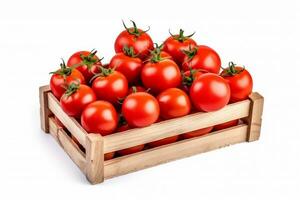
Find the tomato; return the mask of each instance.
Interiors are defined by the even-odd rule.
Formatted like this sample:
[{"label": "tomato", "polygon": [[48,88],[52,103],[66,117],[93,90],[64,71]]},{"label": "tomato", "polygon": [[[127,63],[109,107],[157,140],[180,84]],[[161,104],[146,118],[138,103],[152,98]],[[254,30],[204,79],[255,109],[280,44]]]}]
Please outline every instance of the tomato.
[{"label": "tomato", "polygon": [[113,68],[117,71],[121,72],[126,78],[130,84],[137,82],[139,79],[140,74],[143,64],[141,59],[137,57],[136,56],[133,51],[133,47],[124,47],[124,52],[118,53],[111,59],[110,64],[109,63],[110,68]]},{"label": "tomato", "polygon": [[147,88],[149,88],[152,93],[156,94],[161,92],[169,88],[171,88],[179,86],[181,82],[181,74],[179,69],[176,63],[173,61],[169,59],[162,59],[159,54],[154,54],[151,60],[151,61],[146,63],[142,69],[141,76],[142,81],[144,86]]},{"label": "tomato", "polygon": [[199,77],[203,74],[205,73],[199,70],[191,69],[187,71],[185,71],[182,75],[182,83],[181,87],[185,92],[189,93],[189,89],[192,84],[193,83],[195,79],[199,78]]},{"label": "tomato", "polygon": [[124,117],[128,123],[130,127],[143,127],[148,126],[155,122],[158,119],[160,110],[159,105],[156,99],[151,95],[147,93],[143,92],[137,92],[131,94],[126,97],[122,105],[122,113]]},{"label": "tomato", "polygon": [[220,124],[216,125],[215,125],[213,129],[216,131],[228,128],[234,126],[238,125],[239,121],[238,119],[230,121]]},{"label": "tomato", "polygon": [[168,144],[169,144],[173,143],[177,141],[179,137],[180,136],[177,135],[169,137],[163,139],[151,142],[147,144],[148,146],[152,148],[165,145]]},{"label": "tomato", "polygon": [[200,45],[201,46],[194,47],[194,48],[187,51],[183,51],[185,52],[185,56],[182,65],[183,70],[186,71],[190,69],[190,68],[195,69],[200,69],[209,72],[218,74],[220,70],[221,66],[221,60],[219,56],[216,51],[209,47],[208,46]]},{"label": "tomato", "polygon": [[177,88],[169,88],[158,95],[157,98],[160,108],[160,116],[164,119],[169,119],[177,117],[180,117],[189,114],[189,113],[191,109],[191,104],[189,98],[185,92]]},{"label": "tomato", "polygon": [[116,111],[112,104],[106,101],[95,101],[87,106],[83,111],[81,117],[81,124],[84,129],[89,133],[98,133],[104,136],[104,135],[108,135],[114,132],[118,124],[118,116]]},{"label": "tomato", "polygon": [[213,127],[206,127],[208,128],[204,128],[190,132],[183,134],[181,136],[182,139],[187,139],[200,136],[207,134],[212,131]]},{"label": "tomato", "polygon": [[109,103],[117,104],[119,100],[123,98],[127,95],[128,91],[128,83],[126,77],[121,73],[112,69],[108,69],[102,68],[102,73],[98,75],[98,77],[94,79],[94,80],[92,84],[92,88],[96,94],[97,98],[101,100],[105,100],[111,102]]},{"label": "tomato", "polygon": [[129,47],[133,47],[134,53],[138,55],[138,57],[142,59],[146,58],[149,54],[150,50],[154,49],[153,48],[153,42],[150,36],[146,33],[149,30],[144,31],[140,29],[138,29],[134,21],[132,21],[133,25],[133,27],[129,28],[127,28],[123,21],[123,23],[125,30],[120,33],[116,39],[114,46],[116,54],[117,53],[123,52],[123,48],[126,46]]},{"label": "tomato", "polygon": [[92,89],[89,86],[81,84],[72,83],[68,88],[64,95],[61,97],[60,102],[61,106],[65,113],[72,117],[79,118],[84,108],[89,104],[95,101],[96,101],[96,96]]},{"label": "tomato", "polygon": [[69,59],[67,63],[68,66],[70,67],[74,67],[79,71],[81,72],[87,82],[89,82],[92,77],[97,73],[99,73],[99,67],[102,66],[101,61],[96,55],[97,51],[95,50],[90,51],[92,52],[86,51],[80,51],[73,54]]},{"label": "tomato", "polygon": [[146,89],[144,87],[140,86],[134,86],[130,87],[128,91],[128,95],[132,93],[141,92],[146,92]]},{"label": "tomato", "polygon": [[243,67],[237,66],[232,62],[229,62],[229,67],[223,70],[221,74],[221,76],[225,78],[228,82],[230,87],[231,92],[230,101],[231,103],[241,101],[247,99],[250,94],[251,94],[253,86],[253,81],[251,76],[249,72]]},{"label": "tomato", "polygon": [[82,84],[86,83],[85,82],[84,76],[81,73],[81,72],[75,69],[71,68],[67,68],[67,67],[64,62],[60,65],[61,67],[62,68],[54,72],[51,72],[52,75],[50,81],[50,87],[52,92],[57,99],[60,99],[63,94],[65,93],[67,86],[74,82],[77,82]]},{"label": "tomato", "polygon": [[182,64],[185,55],[182,51],[187,50],[196,46],[197,45],[195,41],[192,39],[191,38],[194,34],[194,33],[188,36],[184,36],[184,32],[181,28],[178,35],[172,35],[168,38],[166,40],[164,43],[163,50],[170,54],[176,63],[180,65]]},{"label": "tomato", "polygon": [[193,104],[196,109],[200,111],[205,111],[207,112],[219,110],[229,103],[230,95],[230,89],[229,85],[225,79],[215,74],[211,73],[208,73],[201,75],[198,79],[194,80],[194,81],[190,89],[190,97]]},{"label": "tomato", "polygon": [[[144,144],[140,144],[142,145],[139,145],[132,147],[124,149],[117,151],[117,155],[118,154],[122,156],[132,154],[140,151],[143,150],[144,146]],[[130,129],[129,125],[128,124],[124,124],[118,128],[116,132],[120,132],[125,131]]]}]

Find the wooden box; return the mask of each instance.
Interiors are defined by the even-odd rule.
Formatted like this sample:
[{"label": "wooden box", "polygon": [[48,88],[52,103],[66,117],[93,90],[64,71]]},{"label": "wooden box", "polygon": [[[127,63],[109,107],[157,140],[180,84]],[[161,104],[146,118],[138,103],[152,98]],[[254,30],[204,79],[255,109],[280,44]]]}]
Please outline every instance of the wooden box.
[{"label": "wooden box", "polygon": [[[179,118],[163,121],[144,128],[137,128],[114,134],[105,136],[98,134],[88,134],[74,118],[68,116],[61,108],[59,102],[50,91],[49,86],[41,86],[40,91],[41,121],[42,130],[47,133],[50,133],[74,162],[81,170],[92,184],[101,183],[106,179],[132,172],[177,159],[187,157],[196,154],[206,152],[233,144],[258,140],[260,135],[261,119],[263,108],[263,97],[257,93],[252,93],[247,100],[228,105],[222,109],[214,112],[204,113],[200,112]],[[104,154],[153,141],[223,123],[236,119],[242,119],[243,123],[233,127],[218,131],[212,132],[206,135],[194,138],[182,140],[174,143],[154,148],[144,150],[137,153],[104,161]],[[68,130],[68,133],[56,123],[53,117],[55,115]],[[84,147],[84,151],[71,139],[69,132]]]}]

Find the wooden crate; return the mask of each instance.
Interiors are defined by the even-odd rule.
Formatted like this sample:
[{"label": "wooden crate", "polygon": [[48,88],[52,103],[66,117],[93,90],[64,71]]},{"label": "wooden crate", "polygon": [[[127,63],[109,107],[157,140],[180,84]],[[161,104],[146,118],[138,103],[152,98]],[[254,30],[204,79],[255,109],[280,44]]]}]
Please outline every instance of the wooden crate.
[{"label": "wooden crate", "polygon": [[[92,184],[101,183],[106,179],[125,174],[188,156],[209,151],[237,143],[254,141],[259,139],[261,124],[261,119],[263,108],[263,97],[258,93],[252,93],[247,100],[228,105],[219,111],[204,113],[200,112],[179,118],[163,121],[144,128],[137,128],[114,134],[105,136],[98,134],[88,134],[74,118],[68,116],[61,108],[59,102],[51,92],[48,85],[40,87],[41,127],[46,133],[50,133],[74,162],[81,170]],[[182,140],[174,143],[158,147],[144,150],[137,153],[104,161],[104,154],[107,153],[154,141],[176,135],[223,123],[235,119],[243,119],[244,123],[230,128],[210,133],[206,135],[194,138]],[[66,131],[57,124],[52,115],[58,116],[57,117],[84,148],[85,152],[82,151]]]}]

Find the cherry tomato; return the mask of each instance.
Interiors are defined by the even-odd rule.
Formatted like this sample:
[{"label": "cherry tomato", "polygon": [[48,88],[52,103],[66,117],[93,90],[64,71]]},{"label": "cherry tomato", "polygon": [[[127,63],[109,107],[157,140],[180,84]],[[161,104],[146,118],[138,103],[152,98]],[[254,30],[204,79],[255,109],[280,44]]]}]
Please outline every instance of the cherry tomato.
[{"label": "cherry tomato", "polygon": [[230,101],[231,103],[241,101],[247,99],[250,94],[251,94],[253,86],[253,81],[251,76],[249,72],[243,67],[237,66],[232,62],[229,62],[229,67],[223,70],[221,74],[222,77],[228,81],[230,88],[231,92]]},{"label": "cherry tomato", "polygon": [[150,50],[154,49],[153,48],[153,42],[150,36],[146,33],[149,30],[145,31],[142,30],[137,28],[136,24],[132,20],[133,26],[134,27],[128,28],[127,28],[123,21],[123,24],[126,30],[122,31],[117,37],[114,45],[115,51],[117,53],[123,52],[123,48],[126,46],[129,47],[133,47],[134,51],[134,53],[138,55],[138,57],[142,59],[146,58],[149,54]]},{"label": "cherry tomato", "polygon": [[169,88],[158,95],[157,98],[160,108],[160,116],[164,119],[169,119],[177,117],[180,117],[189,114],[189,113],[191,109],[191,104],[189,98],[185,92],[177,88]]},{"label": "cherry tomato", "polygon": [[121,73],[112,69],[108,69],[102,68],[102,73],[95,79],[94,80],[92,84],[92,88],[96,94],[97,98],[101,100],[105,100],[110,102],[114,104],[117,104],[119,100],[123,98],[127,95],[128,91],[128,83],[126,77]]},{"label": "cherry tomato", "polygon": [[180,31],[178,35],[173,35],[170,33],[171,36],[169,38],[168,37],[164,43],[163,50],[170,54],[176,63],[180,65],[182,64],[185,54],[182,52],[185,50],[189,50],[189,48],[192,48],[196,46],[197,45],[195,41],[192,39],[191,38],[194,34],[194,33],[190,35],[186,36],[184,36],[184,32],[181,28]]},{"label": "cherry tomato", "polygon": [[95,101],[87,106],[83,111],[81,117],[81,124],[84,129],[89,133],[98,133],[104,136],[104,135],[108,135],[114,132],[114,131],[117,127],[118,123],[118,116],[116,111],[112,104],[106,101]]},{"label": "cherry tomato", "polygon": [[52,92],[57,99],[60,99],[63,94],[65,93],[67,86],[74,82],[79,82],[77,83],[85,84],[85,80],[83,75],[82,75],[80,71],[76,70],[77,69],[67,68],[67,67],[64,62],[60,65],[61,67],[62,68],[54,72],[50,72],[54,75],[51,76],[50,83],[50,87]]},{"label": "cherry tomato", "polygon": [[200,69],[209,72],[218,74],[220,70],[221,64],[221,60],[219,56],[216,51],[209,47],[207,46],[201,45],[187,51],[183,51],[185,52],[185,56],[182,65],[183,70],[186,71],[190,69],[190,68],[195,69]]},{"label": "cherry tomato", "polygon": [[187,139],[200,136],[207,134],[212,131],[213,127],[208,127],[206,128],[205,128],[197,130],[183,134],[181,136],[182,139]]},{"label": "cherry tomato", "polygon": [[73,54],[69,59],[67,63],[68,66],[70,67],[74,67],[79,71],[81,72],[87,82],[89,83],[90,79],[97,73],[99,73],[99,67],[102,66],[101,61],[96,55],[97,51],[95,50],[90,51],[92,52],[86,51],[80,51]]},{"label": "cherry tomato", "polygon": [[216,125],[215,125],[213,129],[216,131],[228,128],[234,126],[238,125],[239,121],[238,119],[230,121],[220,124]]},{"label": "cherry tomato", "polygon": [[169,59],[161,59],[158,53],[154,55],[150,62],[146,63],[142,69],[141,76],[142,81],[144,86],[147,88],[149,88],[151,93],[157,94],[169,88],[171,88],[179,86],[181,82],[181,74],[179,69],[176,63],[173,61]]},{"label": "cherry tomato", "polygon": [[96,96],[92,89],[89,86],[80,84],[72,83],[70,84],[68,88],[64,95],[61,97],[60,102],[61,106],[65,113],[72,117],[79,118],[84,108],[89,104],[95,101],[96,101]]},{"label": "cherry tomato", "polygon": [[205,111],[207,112],[219,110],[229,103],[230,95],[230,89],[229,85],[225,79],[215,74],[211,73],[202,74],[199,78],[194,81],[190,89],[190,97],[193,104],[196,109],[200,111]]},{"label": "cherry tomato", "polygon": [[137,92],[131,94],[126,97],[122,105],[122,113],[124,117],[128,123],[130,127],[143,127],[148,126],[155,122],[158,119],[160,110],[159,105],[156,99],[151,95],[147,93],[143,92]]}]

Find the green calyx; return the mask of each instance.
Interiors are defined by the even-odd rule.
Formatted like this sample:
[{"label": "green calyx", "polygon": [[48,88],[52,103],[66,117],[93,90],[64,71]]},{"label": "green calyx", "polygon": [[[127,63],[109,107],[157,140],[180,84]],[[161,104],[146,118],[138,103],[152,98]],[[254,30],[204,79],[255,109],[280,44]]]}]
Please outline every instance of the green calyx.
[{"label": "green calyx", "polygon": [[108,76],[114,72],[115,71],[115,67],[113,68],[106,68],[102,66],[101,66],[98,68],[102,71],[101,72],[96,74],[90,79],[90,83],[94,82],[92,81],[94,80],[98,77],[104,77]]},{"label": "green calyx", "polygon": [[165,59],[166,58],[162,58],[161,56],[161,52],[163,47],[163,44],[159,45],[156,43],[154,43],[155,47],[151,52],[150,50],[150,54],[151,56],[150,60],[152,63],[156,63],[161,61]]},{"label": "green calyx", "polygon": [[132,22],[133,26],[134,27],[129,28],[127,27],[123,20],[122,21],[123,25],[125,29],[126,29],[128,33],[137,37],[138,37],[142,34],[147,32],[151,29],[150,28],[149,26],[148,29],[145,31],[141,31],[137,28],[136,24],[133,20],[129,20]]},{"label": "green calyx", "polygon": [[245,67],[243,66],[244,67],[240,70],[237,70],[237,66],[236,68],[237,65],[231,61],[230,63],[229,61],[228,67],[225,71],[227,76],[233,76],[242,72],[243,70],[244,72]]},{"label": "green calyx", "polygon": [[56,71],[52,72],[49,73],[51,74],[55,74],[60,75],[65,77],[69,76],[72,72],[73,68],[69,67],[67,67],[64,60],[62,58],[62,63],[60,65],[60,69]]},{"label": "green calyx", "polygon": [[93,49],[90,53],[89,55],[85,56],[82,54],[80,54],[80,59],[81,57],[82,61],[80,64],[81,65],[86,65],[88,67],[89,71],[93,65],[98,63],[104,58],[99,59],[95,56],[97,52],[97,50]]},{"label": "green calyx", "polygon": [[182,84],[189,87],[190,86],[191,86],[194,80],[194,76],[197,71],[198,73],[198,70],[192,69],[190,67],[189,72],[190,70],[190,75],[188,76],[184,75],[183,71],[182,74],[182,78],[183,76],[182,80]]},{"label": "green calyx", "polygon": [[172,37],[180,42],[183,42],[188,39],[192,37],[196,32],[193,33],[189,35],[185,36],[184,34],[184,30],[182,28],[181,30],[180,28],[179,33],[178,35],[173,35],[169,29],[169,32]]},{"label": "green calyx", "polygon": [[138,55],[134,53],[134,50],[132,46],[131,47],[125,46],[123,48],[123,52],[126,56],[134,58],[138,56]]},{"label": "green calyx", "polygon": [[190,61],[193,57],[194,59],[194,57],[198,52],[198,48],[197,47],[191,48],[191,47],[190,45],[189,50],[182,50],[183,53],[188,56],[188,58]]},{"label": "green calyx", "polygon": [[159,45],[156,43],[154,43],[154,50],[153,48],[152,52],[159,54],[161,53],[163,46],[163,44]]},{"label": "green calyx", "polygon": [[80,83],[76,82],[78,83],[73,83],[75,82],[72,83],[68,86],[66,91],[65,94],[67,96],[69,96],[76,92],[79,88],[80,87]]}]

